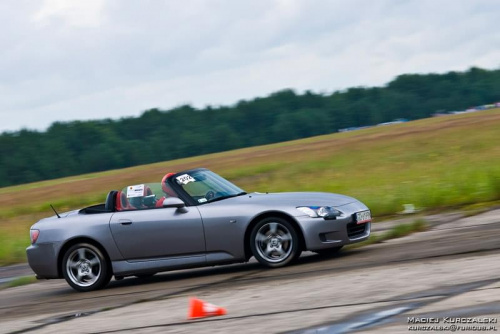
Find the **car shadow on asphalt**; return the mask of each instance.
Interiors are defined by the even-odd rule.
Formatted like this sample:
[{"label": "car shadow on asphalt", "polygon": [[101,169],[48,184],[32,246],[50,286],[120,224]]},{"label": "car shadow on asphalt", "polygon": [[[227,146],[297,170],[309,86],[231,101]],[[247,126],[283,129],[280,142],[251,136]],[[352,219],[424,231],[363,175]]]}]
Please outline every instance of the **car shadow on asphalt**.
[{"label": "car shadow on asphalt", "polygon": [[[312,273],[310,272],[329,270],[343,262],[350,257],[366,251],[361,248],[359,249],[351,249],[330,255],[320,255],[313,252],[303,252],[300,258],[296,260],[294,264],[279,268],[268,268],[260,264],[253,258],[249,262],[225,265],[161,272],[151,277],[143,278],[138,278],[134,276],[127,277],[121,280],[112,279],[110,283],[103,289],[86,293],[83,299],[96,298],[107,295],[118,295],[130,293],[127,288],[135,286],[143,286],[140,292],[154,291],[157,290],[153,285],[169,282],[180,282],[200,278],[205,278],[212,277],[213,279],[206,281],[203,285],[217,284],[217,276],[230,275],[234,275],[236,279],[264,279],[277,276],[287,277],[292,274]],[[64,298],[79,293],[67,286],[67,289],[56,288],[48,290],[43,293],[48,296],[59,296]],[[314,266],[318,263],[326,264],[319,267]],[[200,283],[193,283],[192,286],[200,285]]]},{"label": "car shadow on asphalt", "polygon": [[168,282],[179,281],[196,278],[205,277],[214,277],[231,274],[245,274],[245,276],[251,276],[262,272],[279,274],[286,270],[303,266],[307,266],[315,263],[333,261],[349,257],[361,252],[361,250],[356,249],[342,252],[330,255],[321,255],[311,252],[304,252],[302,256],[292,265],[281,268],[268,268],[260,264],[252,258],[250,261],[251,262],[200,268],[179,270],[175,270],[167,272],[162,272],[150,277],[144,278],[140,278],[133,276],[124,278],[123,280],[112,280],[104,290],[116,289],[138,285],[138,284],[145,285]]}]

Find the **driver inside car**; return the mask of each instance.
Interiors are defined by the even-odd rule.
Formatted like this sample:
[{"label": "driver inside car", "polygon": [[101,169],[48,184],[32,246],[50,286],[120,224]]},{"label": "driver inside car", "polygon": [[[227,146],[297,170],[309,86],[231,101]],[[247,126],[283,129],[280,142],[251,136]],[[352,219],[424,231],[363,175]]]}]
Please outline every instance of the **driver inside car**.
[{"label": "driver inside car", "polygon": [[161,183],[162,191],[164,192],[165,196],[162,197],[156,201],[155,207],[160,208],[158,207],[163,207],[163,202],[166,198],[171,197],[178,197],[176,193],[170,187],[167,182],[168,178],[175,174],[176,173],[166,173],[162,179]]}]

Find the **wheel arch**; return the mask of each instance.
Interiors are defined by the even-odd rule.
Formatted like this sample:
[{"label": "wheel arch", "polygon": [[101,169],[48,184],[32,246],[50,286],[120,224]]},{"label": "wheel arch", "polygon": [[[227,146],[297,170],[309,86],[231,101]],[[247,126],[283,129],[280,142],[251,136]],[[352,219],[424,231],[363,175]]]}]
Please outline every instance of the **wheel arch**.
[{"label": "wheel arch", "polygon": [[248,261],[253,255],[250,246],[250,238],[252,230],[257,223],[262,220],[266,218],[273,217],[281,218],[289,222],[295,229],[297,233],[299,240],[299,245],[301,250],[305,250],[305,241],[302,229],[298,223],[293,217],[286,213],[281,211],[267,211],[259,214],[253,218],[247,226],[244,237],[244,244],[245,260]]},{"label": "wheel arch", "polygon": [[96,247],[101,251],[105,258],[109,269],[112,273],[112,267],[110,258],[107,252],[101,243],[92,238],[84,236],[79,236],[66,241],[60,249],[58,254],[57,263],[58,277],[63,279],[62,265],[62,261],[67,250],[74,245],[80,243],[87,243],[92,245]]}]

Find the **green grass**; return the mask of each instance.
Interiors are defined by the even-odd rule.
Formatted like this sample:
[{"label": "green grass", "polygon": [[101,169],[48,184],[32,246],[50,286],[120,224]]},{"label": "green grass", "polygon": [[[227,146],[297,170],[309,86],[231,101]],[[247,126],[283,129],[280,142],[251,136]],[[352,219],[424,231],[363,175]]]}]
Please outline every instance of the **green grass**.
[{"label": "green grass", "polygon": [[379,234],[373,234],[365,241],[360,243],[349,245],[348,248],[357,248],[369,245],[383,242],[389,240],[403,237],[411,234],[417,232],[421,232],[427,230],[429,226],[427,222],[423,219],[417,219],[412,223],[400,224],[383,233]]},{"label": "green grass", "polygon": [[6,283],[1,287],[3,288],[9,288],[21,286],[29,284],[35,283],[37,280],[35,276],[22,276],[24,277],[19,277],[13,280]]},{"label": "green grass", "polygon": [[394,227],[393,228],[377,237],[377,242],[381,242],[387,240],[403,237],[415,232],[421,232],[426,230],[428,226],[427,222],[423,219],[416,219],[413,223],[405,224],[401,224]]},{"label": "green grass", "polygon": [[4,220],[0,226],[0,265],[5,265],[26,262],[26,254],[25,249],[30,245],[29,226],[32,224],[38,219],[42,217],[41,215],[37,216],[30,215],[10,220]]},{"label": "green grass", "polygon": [[196,167],[207,167],[229,179],[248,192],[317,191],[341,193],[358,198],[370,207],[375,218],[389,216],[402,211],[404,204],[412,204],[419,210],[432,212],[467,207],[482,207],[500,202],[500,147],[499,143],[500,109],[427,119],[389,126],[372,128],[346,133],[337,133],[305,139],[153,164],[10,187],[0,189],[0,265],[26,261],[24,249],[29,245],[29,227],[39,219],[54,214],[48,204],[53,204],[60,212],[102,202],[110,190],[141,182],[159,182],[166,172]]},{"label": "green grass", "polygon": [[465,217],[469,217],[481,214],[482,213],[489,211],[493,208],[500,208],[500,201],[495,201],[493,202],[476,203],[465,206],[461,209],[464,214]]},{"label": "green grass", "polygon": [[421,209],[444,208],[493,201],[500,198],[500,152],[498,142],[498,131],[500,123],[485,125],[475,130],[472,124],[469,132],[465,126],[463,132],[453,128],[434,132],[428,132],[417,135],[402,135],[392,140],[367,140],[341,147],[333,154],[322,157],[313,155],[295,163],[284,165],[277,170],[269,172],[256,181],[252,188],[273,191],[284,191],[292,189],[307,190],[316,190],[349,194],[364,201],[372,210],[376,216],[389,215],[403,210],[403,204],[410,203]]}]

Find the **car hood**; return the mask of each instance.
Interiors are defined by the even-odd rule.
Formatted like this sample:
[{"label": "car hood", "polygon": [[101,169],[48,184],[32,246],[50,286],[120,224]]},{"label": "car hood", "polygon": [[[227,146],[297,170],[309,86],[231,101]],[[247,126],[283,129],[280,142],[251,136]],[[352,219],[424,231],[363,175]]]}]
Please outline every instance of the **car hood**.
[{"label": "car hood", "polygon": [[218,203],[223,204],[257,204],[265,206],[281,206],[285,205],[297,207],[298,206],[326,206],[339,207],[350,203],[357,202],[357,200],[351,197],[339,194],[318,192],[286,192],[282,193],[252,193],[211,203],[214,204]]}]

